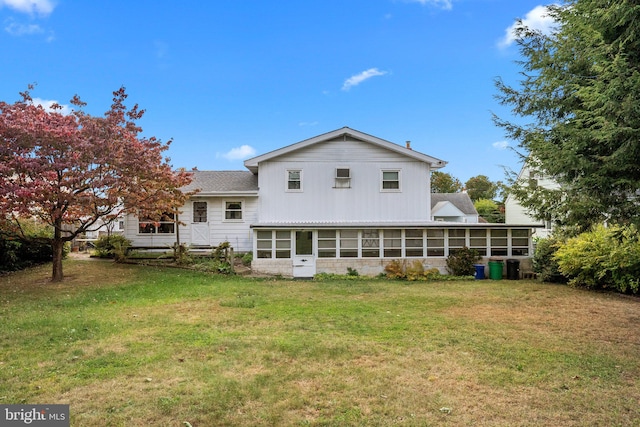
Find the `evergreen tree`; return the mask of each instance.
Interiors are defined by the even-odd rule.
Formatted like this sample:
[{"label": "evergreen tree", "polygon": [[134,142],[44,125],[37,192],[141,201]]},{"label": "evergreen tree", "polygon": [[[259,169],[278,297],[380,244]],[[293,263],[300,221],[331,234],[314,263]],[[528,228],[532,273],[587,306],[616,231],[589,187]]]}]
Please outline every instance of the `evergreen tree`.
[{"label": "evergreen tree", "polygon": [[559,189],[548,189],[528,184],[526,180],[512,185],[511,191],[521,203],[540,219],[552,218],[579,231],[601,222],[626,223],[640,220],[639,190],[640,186],[640,7],[635,0],[573,0],[549,7],[549,12],[558,24],[553,34],[545,34],[520,26],[518,30],[518,42],[523,59],[520,63],[523,77],[516,88],[499,79],[495,82],[501,104],[510,107],[518,121],[510,121],[493,116],[496,124],[504,129],[508,137],[517,141],[530,168],[544,176],[550,177],[560,184]]}]

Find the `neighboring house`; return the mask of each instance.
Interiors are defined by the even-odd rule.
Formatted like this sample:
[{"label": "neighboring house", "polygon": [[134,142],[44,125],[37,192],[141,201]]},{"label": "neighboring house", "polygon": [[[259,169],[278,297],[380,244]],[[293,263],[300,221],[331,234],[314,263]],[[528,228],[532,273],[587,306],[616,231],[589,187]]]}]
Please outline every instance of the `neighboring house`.
[{"label": "neighboring house", "polygon": [[477,217],[457,197],[439,200],[430,190],[430,171],[446,166],[444,161],[356,130],[344,127],[244,161],[248,171],[194,172],[194,180],[185,190],[201,190],[182,208],[177,231],[174,217],[155,222],[128,216],[125,234],[137,246],[171,247],[177,239],[192,246],[214,246],[228,240],[237,252],[253,252],[253,272],[299,277],[310,277],[319,272],[346,273],[349,267],[368,275],[377,275],[392,259],[418,260],[428,267],[444,268],[448,254],[465,246],[476,249],[485,257],[528,257],[531,249],[531,228],[526,226],[478,223]]},{"label": "neighboring house", "polygon": [[[523,207],[513,195],[509,194],[505,201],[505,224],[512,224],[529,225],[537,227],[534,231],[535,237],[546,237],[552,232],[552,225],[551,221],[544,221],[536,219],[527,209]],[[559,188],[559,184],[554,180],[534,171],[525,163],[520,172],[517,178],[518,181],[527,185],[532,185],[539,186],[550,189],[555,189]]]},{"label": "neighboring house", "polygon": [[471,200],[467,193],[431,193],[431,221],[455,222],[470,223],[476,223],[480,222],[480,217]]}]

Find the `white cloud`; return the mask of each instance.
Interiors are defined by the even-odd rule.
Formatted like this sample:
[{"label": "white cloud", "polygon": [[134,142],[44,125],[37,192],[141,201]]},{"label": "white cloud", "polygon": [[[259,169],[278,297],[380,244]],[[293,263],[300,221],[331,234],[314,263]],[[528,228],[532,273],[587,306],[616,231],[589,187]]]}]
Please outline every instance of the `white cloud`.
[{"label": "white cloud", "polygon": [[39,25],[35,24],[23,24],[11,21],[5,26],[4,30],[8,33],[13,36],[18,36],[40,34],[44,32],[44,31]]},{"label": "white cloud", "polygon": [[[56,112],[65,115],[71,114],[72,110],[68,105],[60,104],[55,100],[46,100],[39,98],[32,98],[32,103],[35,105],[39,105],[43,107],[47,112]],[[61,108],[53,110],[52,106],[57,103]]]},{"label": "white cloud", "polygon": [[536,6],[535,8],[528,12],[521,22],[516,22],[506,29],[504,37],[499,41],[498,46],[502,48],[506,48],[512,44],[517,40],[516,29],[522,25],[530,29],[539,31],[545,34],[550,34],[556,26],[556,22],[549,14],[546,6]]},{"label": "white cloud", "polygon": [[18,12],[30,14],[48,15],[53,12],[55,5],[53,1],[49,0],[0,0],[0,7],[5,6],[10,8]]},{"label": "white cloud", "polygon": [[497,141],[499,142],[494,142],[492,145],[494,148],[499,150],[503,150],[507,149],[510,145],[508,141]]},{"label": "white cloud", "polygon": [[257,151],[252,147],[248,145],[243,145],[232,149],[230,151],[221,155],[221,157],[225,158],[228,160],[243,160],[255,155]]},{"label": "white cloud", "polygon": [[453,0],[408,0],[410,1],[419,3],[423,5],[429,5],[441,8],[447,10],[451,10],[452,6]]},{"label": "white cloud", "polygon": [[381,71],[376,68],[371,68],[347,79],[342,86],[342,90],[347,91],[352,87],[356,86],[365,81],[373,77],[377,76],[381,76],[387,74],[387,71]]}]

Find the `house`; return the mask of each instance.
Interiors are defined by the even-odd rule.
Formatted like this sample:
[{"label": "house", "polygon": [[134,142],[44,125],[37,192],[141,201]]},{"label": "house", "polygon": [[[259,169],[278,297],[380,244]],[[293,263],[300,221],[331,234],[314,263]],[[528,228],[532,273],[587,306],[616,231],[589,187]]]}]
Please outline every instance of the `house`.
[{"label": "house", "polygon": [[246,171],[194,171],[194,180],[185,190],[200,190],[184,207],[176,225],[176,218],[166,217],[163,221],[151,222],[142,218],[128,217],[125,234],[137,246],[171,247],[178,236],[181,242],[194,246],[211,247],[228,240],[236,251],[253,253],[252,269],[256,272],[297,277],[310,277],[319,272],[345,273],[350,267],[365,275],[378,275],[392,259],[420,260],[426,267],[436,267],[444,271],[448,254],[465,246],[477,249],[484,257],[528,257],[531,249],[531,227],[478,223],[468,208],[449,198],[438,199],[430,190],[430,171],[446,166],[445,161],[356,130],[345,127],[245,160]]},{"label": "house", "polygon": [[480,217],[471,200],[467,193],[431,193],[431,221],[437,221],[452,222],[475,223],[480,222]]},{"label": "house", "polygon": [[[257,219],[258,193],[258,176],[250,171],[201,171],[193,170],[192,175],[192,182],[182,189],[186,192],[197,191],[182,209],[179,218],[167,216],[158,222],[145,221],[132,215],[127,217],[124,235],[132,242],[133,246],[154,247],[167,249],[173,247],[177,239],[193,248],[210,248],[228,240],[238,252],[252,252],[252,231],[250,227]],[[180,224],[177,230],[176,223]]]},{"label": "house", "polygon": [[[508,194],[505,203],[505,223],[510,224],[515,224],[528,225],[536,227],[533,233],[535,237],[546,237],[552,233],[552,222],[540,220],[536,218],[525,208],[524,208],[512,194]],[[531,186],[540,186],[549,189],[558,189],[559,185],[556,181],[535,171],[525,162],[516,180],[521,183]]]}]

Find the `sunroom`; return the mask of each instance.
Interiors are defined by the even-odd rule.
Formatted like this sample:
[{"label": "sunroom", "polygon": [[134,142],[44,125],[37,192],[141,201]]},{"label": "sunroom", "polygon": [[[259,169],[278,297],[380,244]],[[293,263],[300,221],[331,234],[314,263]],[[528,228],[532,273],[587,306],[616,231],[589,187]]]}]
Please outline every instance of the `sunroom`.
[{"label": "sunroom", "polygon": [[310,277],[317,273],[329,273],[344,274],[349,267],[367,275],[376,275],[382,272],[386,264],[395,259],[420,260],[426,268],[438,268],[445,274],[446,259],[450,254],[464,247],[475,249],[483,257],[483,261],[511,258],[522,259],[528,258],[532,252],[532,227],[500,224],[467,224],[451,223],[444,225],[440,222],[432,225],[365,226],[364,224],[309,225],[294,227],[274,224],[254,226],[254,260],[251,267],[256,272],[297,277]]}]

